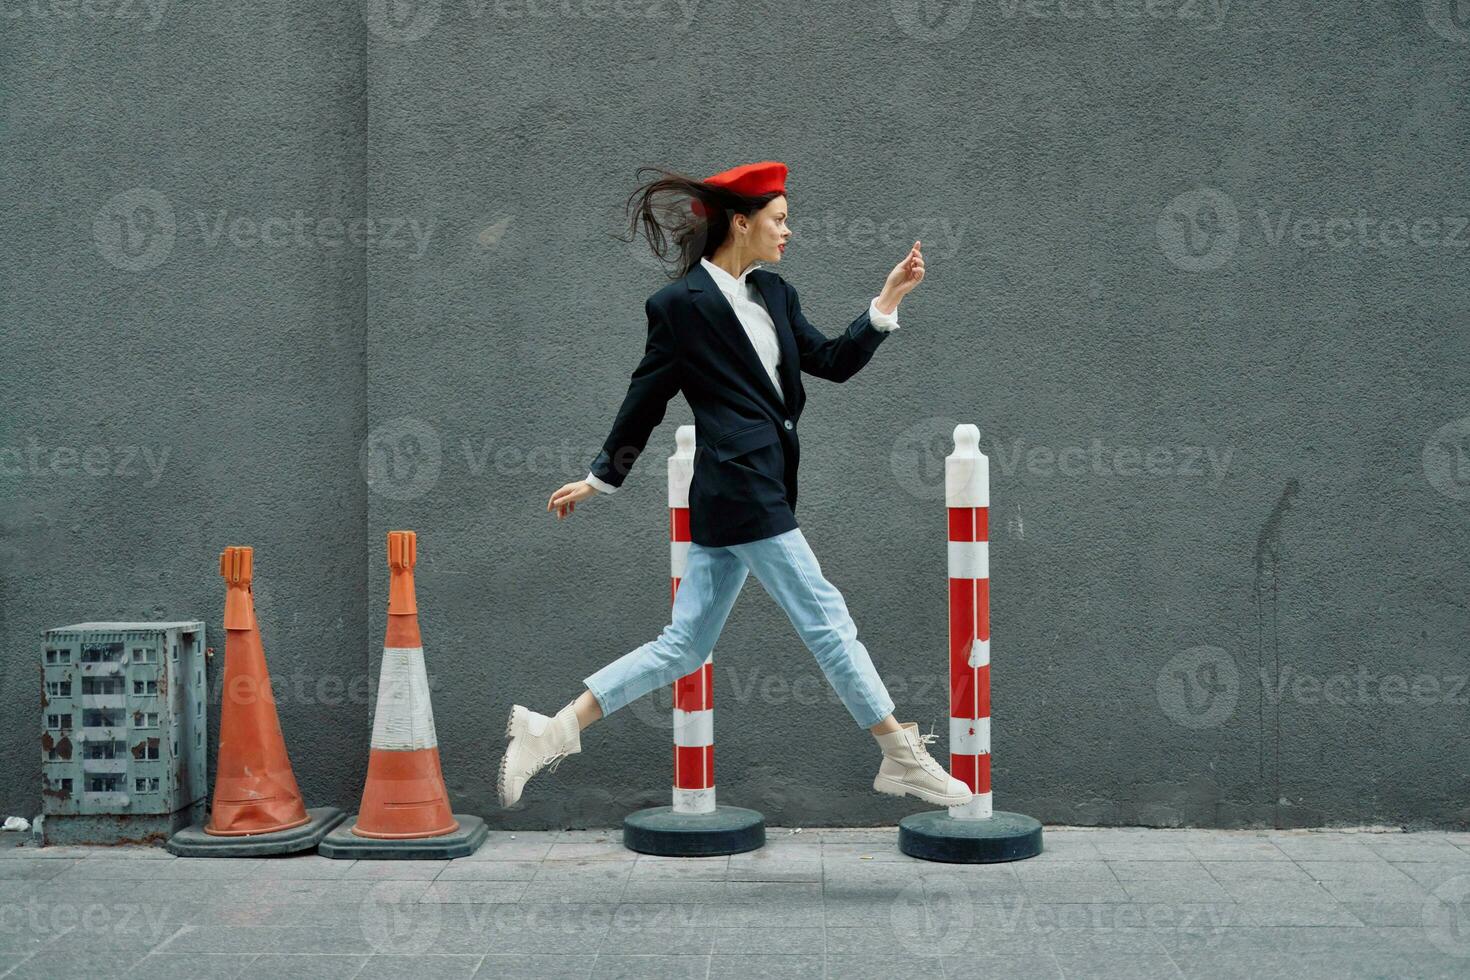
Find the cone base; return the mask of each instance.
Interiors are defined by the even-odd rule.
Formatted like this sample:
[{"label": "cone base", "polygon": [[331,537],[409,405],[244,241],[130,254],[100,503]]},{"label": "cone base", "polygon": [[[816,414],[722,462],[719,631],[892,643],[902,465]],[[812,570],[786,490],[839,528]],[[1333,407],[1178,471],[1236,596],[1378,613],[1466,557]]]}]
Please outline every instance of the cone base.
[{"label": "cone base", "polygon": [[991,817],[982,819],[955,819],[946,809],[907,815],[899,823],[899,848],[902,853],[925,860],[949,863],[995,863],[1026,859],[1042,853],[1042,824],[1030,816],[1003,811],[994,811]]},{"label": "cone base", "polygon": [[172,854],[184,857],[244,857],[294,853],[315,849],[326,834],[347,816],[338,808],[329,806],[308,809],[306,822],[278,832],[240,836],[211,835],[203,824],[197,824],[181,829],[169,838],[165,845]]},{"label": "cone base", "polygon": [[638,810],[624,819],[623,842],[629,850],[658,856],[687,857],[719,856],[746,852],[762,847],[765,842],[765,825],[762,813],[741,807],[717,806],[713,812],[694,814],[676,812],[669,805]]},{"label": "cone base", "polygon": [[309,812],[305,812],[299,819],[288,822],[273,824],[261,828],[237,829],[219,829],[211,824],[204,827],[204,833],[213,837],[228,837],[232,838],[261,836],[283,832],[306,825],[313,820]]},{"label": "cone base", "polygon": [[356,836],[372,839],[385,840],[408,840],[432,838],[454,833],[460,826],[458,819],[452,819],[448,825],[442,828],[419,832],[393,833],[364,830],[355,820],[351,832]]},{"label": "cone base", "polygon": [[435,860],[468,857],[483,843],[488,834],[488,828],[480,816],[453,814],[459,828],[450,833],[434,837],[400,838],[383,838],[365,837],[354,833],[357,816],[353,816],[326,835],[318,847],[318,853],[329,858],[340,859]]}]

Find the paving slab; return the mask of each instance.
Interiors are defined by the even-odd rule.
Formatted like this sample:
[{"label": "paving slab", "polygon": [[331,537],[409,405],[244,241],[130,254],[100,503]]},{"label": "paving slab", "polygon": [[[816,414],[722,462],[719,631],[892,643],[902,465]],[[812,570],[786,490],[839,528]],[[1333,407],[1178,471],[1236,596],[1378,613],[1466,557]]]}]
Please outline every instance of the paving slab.
[{"label": "paving slab", "polygon": [[0,887],[13,914],[0,923],[0,976],[31,976],[459,978],[722,977],[996,977],[1240,977],[1470,976],[1470,941],[1457,926],[1470,911],[1470,835],[1308,831],[1233,832],[1131,828],[1046,828],[1043,854],[1005,865],[943,865],[903,856],[893,828],[771,829],[766,848],[730,857],[686,859],[638,855],[622,847],[618,830],[493,832],[473,854],[452,860],[354,861],[307,855],[238,859],[177,858],[145,848],[50,848],[0,857]]}]

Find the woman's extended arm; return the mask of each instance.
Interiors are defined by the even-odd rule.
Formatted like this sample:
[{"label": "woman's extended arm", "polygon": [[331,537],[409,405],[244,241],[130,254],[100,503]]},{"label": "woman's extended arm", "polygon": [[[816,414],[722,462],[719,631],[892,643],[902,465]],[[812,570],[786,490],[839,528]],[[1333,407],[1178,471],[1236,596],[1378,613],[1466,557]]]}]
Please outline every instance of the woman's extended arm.
[{"label": "woman's extended arm", "polygon": [[[632,374],[628,389],[615,419],[610,433],[590,468],[589,476],[614,489],[620,487],[634,463],[643,450],[652,431],[663,420],[667,404],[680,388],[678,378],[672,327],[655,307],[651,297],[644,305],[648,320],[648,336],[644,356]],[[564,486],[554,493],[548,503],[548,510],[556,510],[559,519],[574,510],[575,502],[593,495],[602,488],[585,479]]]},{"label": "woman's extended arm", "polygon": [[788,316],[799,353],[801,371],[835,382],[845,382],[866,365],[887,333],[897,328],[896,320],[876,324],[871,315],[876,311],[880,317],[894,315],[900,300],[922,280],[924,272],[920,243],[916,241],[910,252],[890,273],[881,292],[864,312],[840,335],[831,339],[809,323],[802,314],[796,290],[787,283]]}]

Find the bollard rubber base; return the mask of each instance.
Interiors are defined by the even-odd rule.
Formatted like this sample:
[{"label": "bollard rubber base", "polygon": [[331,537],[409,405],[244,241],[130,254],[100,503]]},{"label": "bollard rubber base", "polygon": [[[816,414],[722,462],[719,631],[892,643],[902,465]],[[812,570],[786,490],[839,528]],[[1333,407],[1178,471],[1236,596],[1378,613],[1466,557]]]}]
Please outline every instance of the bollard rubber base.
[{"label": "bollard rubber base", "polygon": [[480,816],[453,814],[459,825],[454,832],[437,836],[402,839],[381,839],[358,836],[352,832],[357,820],[356,814],[327,835],[318,846],[318,854],[334,859],[445,860],[470,856],[488,836],[488,828]]},{"label": "bollard rubber base", "polygon": [[327,833],[346,817],[339,808],[329,806],[307,809],[308,822],[300,826],[270,833],[240,836],[220,836],[208,834],[203,823],[180,829],[165,842],[166,849],[175,855],[183,857],[249,857],[292,853],[315,849]]},{"label": "bollard rubber base", "polygon": [[676,857],[720,856],[746,852],[762,847],[765,842],[765,827],[763,815],[756,811],[740,807],[718,806],[713,813],[692,814],[675,812],[670,805],[639,810],[624,819],[623,842],[628,849],[645,854]]},{"label": "bollard rubber base", "polygon": [[1033,817],[998,810],[985,819],[955,819],[945,809],[908,815],[901,820],[899,826],[899,848],[902,853],[925,860],[952,863],[995,863],[1026,859],[1042,853],[1042,825]]}]

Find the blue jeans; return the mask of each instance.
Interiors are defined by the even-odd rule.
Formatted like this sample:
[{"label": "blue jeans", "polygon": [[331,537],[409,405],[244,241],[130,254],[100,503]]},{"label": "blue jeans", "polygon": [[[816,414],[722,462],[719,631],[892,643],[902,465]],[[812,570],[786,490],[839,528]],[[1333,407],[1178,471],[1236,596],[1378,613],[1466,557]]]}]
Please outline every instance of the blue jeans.
[{"label": "blue jeans", "polygon": [[756,541],[717,548],[690,543],[686,568],[674,598],[670,623],[656,637],[590,675],[584,682],[606,716],[647,693],[696,670],[710,654],[749,572],[754,571],[761,584],[783,609],[848,710],[860,726],[868,729],[893,711],[894,705],[855,629],[841,593],[826,578],[799,527]]}]

